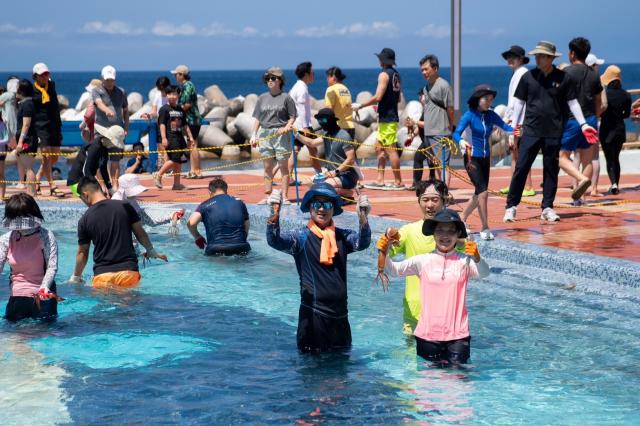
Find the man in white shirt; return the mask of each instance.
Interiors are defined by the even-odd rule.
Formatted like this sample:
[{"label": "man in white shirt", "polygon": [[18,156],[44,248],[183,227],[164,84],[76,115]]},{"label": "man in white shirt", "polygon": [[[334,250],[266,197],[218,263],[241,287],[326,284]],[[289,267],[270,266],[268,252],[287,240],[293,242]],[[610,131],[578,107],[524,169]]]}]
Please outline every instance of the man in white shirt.
[{"label": "man in white shirt", "polygon": [[[311,99],[309,94],[308,85],[314,82],[314,74],[311,62],[303,62],[297,66],[295,72],[298,79],[289,92],[289,96],[292,98],[296,105],[297,117],[294,123],[294,129],[299,132],[302,131],[312,131],[311,120]],[[312,166],[317,173],[322,173],[320,162],[317,158],[318,156],[317,148],[311,145],[307,145],[311,159]],[[304,144],[299,138],[295,138],[295,148],[290,157],[288,163],[290,171],[293,171],[294,154],[296,157]]]},{"label": "man in white shirt", "polygon": [[[514,129],[518,126],[521,126],[524,118],[524,113],[518,122],[515,122],[514,113],[515,98],[514,94],[521,78],[528,70],[524,65],[529,64],[529,59],[525,54],[525,50],[521,46],[515,45],[506,51],[502,53],[502,57],[506,60],[508,65],[513,71],[513,75],[510,81],[508,92],[508,103],[505,115],[505,119]],[[518,159],[519,137],[515,137],[509,141],[510,143],[509,148],[512,156],[511,167],[511,172],[513,173]],[[522,195],[526,197],[535,195],[536,193],[532,183],[531,171],[529,171],[526,182],[525,189]],[[508,186],[500,190],[504,195],[510,191]]]}]

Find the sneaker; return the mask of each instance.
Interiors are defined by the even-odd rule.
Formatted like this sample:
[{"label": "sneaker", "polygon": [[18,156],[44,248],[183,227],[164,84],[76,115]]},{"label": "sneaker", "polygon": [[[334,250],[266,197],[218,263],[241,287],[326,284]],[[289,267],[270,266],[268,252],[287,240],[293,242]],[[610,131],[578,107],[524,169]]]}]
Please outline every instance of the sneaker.
[{"label": "sneaker", "polygon": [[181,184],[177,184],[172,186],[172,190],[178,191],[181,190],[185,190],[186,188],[186,186]]},{"label": "sneaker", "polygon": [[553,222],[560,221],[560,218],[552,208],[546,207],[543,211],[540,217],[541,220],[549,222]]},{"label": "sneaker", "polygon": [[162,183],[162,176],[156,173],[152,174],[155,186],[159,189],[161,189],[163,188]]},{"label": "sneaker", "polygon": [[506,188],[503,188],[499,190],[501,194],[507,194],[509,193],[509,189],[511,188],[507,187],[504,187]]},{"label": "sneaker", "polygon": [[531,197],[536,195],[536,191],[533,189],[526,189],[522,192],[522,196],[525,197]]},{"label": "sneaker", "polygon": [[514,205],[513,207],[507,208],[504,215],[503,220],[503,222],[514,222],[516,217],[516,208]]},{"label": "sneaker", "polygon": [[613,184],[610,188],[609,191],[612,195],[616,195],[619,194],[620,191],[617,184]]},{"label": "sneaker", "polygon": [[487,241],[490,240],[494,240],[495,237],[494,236],[491,231],[488,228],[480,232],[480,238]]}]

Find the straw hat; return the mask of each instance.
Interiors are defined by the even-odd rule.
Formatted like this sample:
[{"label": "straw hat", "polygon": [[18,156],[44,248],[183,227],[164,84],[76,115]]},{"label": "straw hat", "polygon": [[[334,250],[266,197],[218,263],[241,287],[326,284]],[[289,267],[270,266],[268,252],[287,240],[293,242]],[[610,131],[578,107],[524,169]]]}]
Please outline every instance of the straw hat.
[{"label": "straw hat", "polygon": [[119,189],[112,197],[112,199],[122,200],[127,198],[134,197],[148,190],[149,189],[140,184],[139,177],[135,174],[128,173],[123,175],[118,178]]},{"label": "straw hat", "polygon": [[618,66],[614,65],[609,65],[601,77],[601,83],[605,86],[609,85],[612,81],[617,80],[621,80],[621,70]]},{"label": "straw hat", "polygon": [[536,47],[527,54],[531,55],[535,55],[540,54],[552,56],[559,57],[563,54],[556,52],[556,47],[553,43],[546,41],[541,41],[535,46]]}]

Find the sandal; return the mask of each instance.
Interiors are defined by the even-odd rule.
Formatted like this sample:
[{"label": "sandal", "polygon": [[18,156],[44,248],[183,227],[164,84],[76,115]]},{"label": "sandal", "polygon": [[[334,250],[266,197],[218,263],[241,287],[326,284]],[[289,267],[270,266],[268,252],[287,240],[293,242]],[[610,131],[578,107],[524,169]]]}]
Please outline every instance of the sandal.
[{"label": "sandal", "polygon": [[197,175],[193,172],[190,171],[185,177],[187,179],[196,179],[197,177]]},{"label": "sandal", "polygon": [[36,195],[42,195],[41,187],[40,183],[37,183],[35,186],[35,191]]},{"label": "sandal", "polygon": [[55,187],[50,187],[50,196],[58,198],[65,198],[67,194],[59,190],[58,188],[54,186]]}]

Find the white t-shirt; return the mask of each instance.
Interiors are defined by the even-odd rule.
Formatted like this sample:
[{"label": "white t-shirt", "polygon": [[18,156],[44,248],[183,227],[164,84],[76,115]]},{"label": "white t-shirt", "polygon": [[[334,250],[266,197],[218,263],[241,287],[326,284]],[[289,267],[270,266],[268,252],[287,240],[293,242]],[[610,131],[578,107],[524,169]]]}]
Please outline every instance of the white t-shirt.
[{"label": "white t-shirt", "polygon": [[289,92],[289,96],[294,100],[297,113],[297,117],[294,123],[294,126],[299,129],[304,128],[311,127],[311,106],[310,97],[307,84],[301,80],[297,80],[297,81]]},{"label": "white t-shirt", "polygon": [[515,70],[513,75],[510,81],[508,92],[508,102],[507,109],[505,113],[505,119],[511,121],[511,126],[515,128],[515,125],[522,124],[524,119],[525,111],[524,107],[520,119],[516,124],[514,116],[513,118],[515,103],[515,97],[514,95],[518,85],[522,77],[528,70],[526,67],[522,66]]},{"label": "white t-shirt", "polygon": [[155,105],[157,107],[157,111],[159,111],[164,105],[168,104],[168,100],[166,96],[163,96],[161,92],[157,92],[157,93],[153,101],[152,105]]}]

